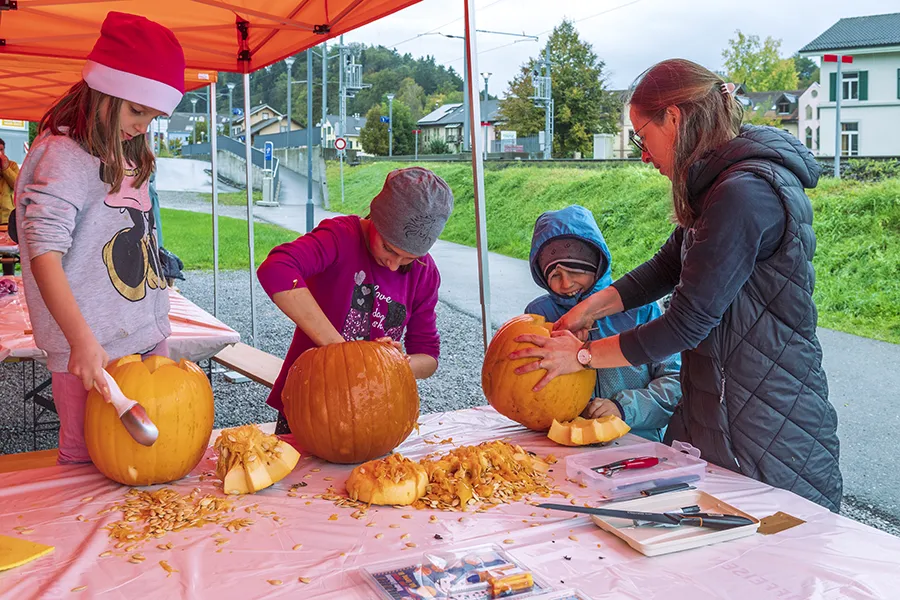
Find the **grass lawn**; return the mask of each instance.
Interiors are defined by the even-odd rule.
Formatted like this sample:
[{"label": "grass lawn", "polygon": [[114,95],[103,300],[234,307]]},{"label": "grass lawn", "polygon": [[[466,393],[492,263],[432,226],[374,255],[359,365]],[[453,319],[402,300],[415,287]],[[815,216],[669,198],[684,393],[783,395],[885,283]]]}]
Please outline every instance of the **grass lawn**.
[{"label": "grass lawn", "polygon": [[[614,276],[620,275],[651,257],[671,232],[669,182],[646,165],[627,165],[614,168],[593,169],[521,166],[485,171],[488,241],[492,251],[519,258],[528,258],[534,221],[543,212],[577,203],[591,209],[612,251]],[[889,179],[874,184],[824,178],[810,194],[815,213],[814,224],[817,236],[816,269],[817,273],[816,294],[820,325],[881,340],[900,343],[900,179]],[[341,204],[338,164],[327,165],[332,210],[364,215],[372,198],[380,191],[388,171],[408,164],[378,162],[345,168],[345,204]],[[457,203],[441,239],[475,246],[474,205],[470,165],[466,163],[425,163],[451,185]]]},{"label": "grass lawn", "polygon": [[[218,195],[220,205],[246,206],[247,197],[246,196],[246,191],[240,191],[238,192],[220,192]],[[254,203],[258,202],[262,200],[262,191],[253,191],[253,199]],[[202,196],[204,200],[211,203],[212,199],[212,193],[201,193],[200,196]]]},{"label": "grass lawn", "polygon": [[[166,248],[179,256],[184,263],[186,270],[209,269],[213,268],[212,233],[212,215],[194,212],[168,209],[161,209],[161,217],[164,228]],[[223,270],[247,269],[249,264],[248,245],[248,230],[246,221],[225,217],[219,217],[219,267]],[[254,229],[255,262],[257,266],[265,259],[268,253],[274,246],[297,239],[298,233],[270,224],[256,223]]]}]

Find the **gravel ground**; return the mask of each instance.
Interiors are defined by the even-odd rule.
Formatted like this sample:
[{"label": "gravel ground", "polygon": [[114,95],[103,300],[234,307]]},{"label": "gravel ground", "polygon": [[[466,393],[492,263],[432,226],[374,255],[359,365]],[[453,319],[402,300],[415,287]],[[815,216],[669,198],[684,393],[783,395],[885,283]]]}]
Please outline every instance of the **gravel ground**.
[{"label": "gravel ground", "polygon": [[[427,413],[460,409],[485,404],[480,385],[480,371],[483,358],[479,321],[440,302],[437,307],[438,326],[442,339],[442,355],[439,369],[432,378],[419,382],[422,412]],[[32,434],[23,434],[23,404],[21,400],[24,375],[30,384],[31,363],[9,364],[0,364],[0,449],[0,453],[12,453],[38,449],[56,448],[58,440],[56,431],[37,434],[37,445],[32,445]],[[229,383],[220,372],[212,377],[216,400],[216,428],[252,423],[274,422],[276,413],[265,404],[268,389],[253,382]],[[249,275],[245,272],[220,272],[219,318],[239,332],[244,340],[248,340],[251,332],[248,291]],[[290,321],[274,306],[257,284],[256,300],[259,347],[267,352],[281,356],[285,356],[293,331]],[[900,537],[900,521],[851,496],[845,496],[842,511],[843,515]],[[187,272],[185,281],[176,283],[182,293],[205,310],[212,312],[212,272]],[[36,366],[36,379],[40,381],[48,375],[42,367]],[[30,423],[32,407],[29,403],[26,415]]]}]

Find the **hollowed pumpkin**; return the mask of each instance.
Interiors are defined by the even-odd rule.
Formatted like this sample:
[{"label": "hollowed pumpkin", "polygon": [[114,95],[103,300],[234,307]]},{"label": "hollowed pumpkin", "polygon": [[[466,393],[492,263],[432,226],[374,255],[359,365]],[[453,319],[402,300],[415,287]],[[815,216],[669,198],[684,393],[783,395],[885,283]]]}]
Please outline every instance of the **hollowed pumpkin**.
[{"label": "hollowed pumpkin", "polygon": [[242,494],[253,493],[266,488],[283,479],[293,470],[300,458],[300,454],[289,444],[272,435],[265,434],[255,425],[251,424],[222,431],[214,445],[219,454],[216,471],[217,477],[223,481],[223,491],[227,494]]},{"label": "hollowed pumpkin", "polygon": [[384,505],[409,505],[425,495],[428,482],[428,476],[423,466],[398,454],[392,454],[386,458],[369,461],[354,468],[346,482],[346,488],[351,499],[369,504]]},{"label": "hollowed pumpkin", "polygon": [[586,419],[578,417],[571,421],[561,423],[554,420],[548,434],[550,439],[559,444],[569,446],[578,446],[610,442],[623,436],[630,431],[630,427],[621,419],[613,414],[595,419]]},{"label": "hollowed pumpkin", "polygon": [[166,357],[152,356],[142,361],[140,355],[130,355],[111,362],[106,368],[126,396],[140,403],[160,432],[157,441],[150,447],[142,446],[132,439],[122,424],[113,406],[105,401],[96,389],[89,393],[86,403],[84,433],[89,454],[96,468],[107,477],[122,484],[143,486],[177,480],[188,474],[200,461],[208,445],[214,422],[214,405],[212,388],[204,372],[194,363],[183,359],[178,363]]},{"label": "hollowed pumpkin", "polygon": [[355,341],[328,345],[307,350],[294,363],[289,372],[282,395],[285,415],[297,442],[301,448],[330,462],[347,464],[363,462],[386,454],[394,449],[412,432],[419,414],[419,399],[416,381],[408,361],[401,352],[389,344],[365,341]]},{"label": "hollowed pumpkin", "polygon": [[532,388],[545,376],[546,371],[541,369],[522,375],[516,375],[515,369],[535,359],[527,358],[512,361],[508,359],[509,353],[532,345],[515,342],[517,335],[532,334],[549,337],[553,325],[540,316],[527,314],[512,318],[497,331],[489,345],[483,364],[482,375],[482,385],[484,393],[490,404],[503,415],[535,431],[546,431],[554,421],[568,421],[577,417],[588,404],[595,384],[596,374],[593,368],[557,377],[539,392],[535,393]]}]

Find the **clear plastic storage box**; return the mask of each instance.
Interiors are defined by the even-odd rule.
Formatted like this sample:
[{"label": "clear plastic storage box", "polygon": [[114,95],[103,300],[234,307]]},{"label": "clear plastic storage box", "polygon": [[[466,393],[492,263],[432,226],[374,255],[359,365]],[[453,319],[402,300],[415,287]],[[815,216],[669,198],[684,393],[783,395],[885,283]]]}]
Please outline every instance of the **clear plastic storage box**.
[{"label": "clear plastic storage box", "polygon": [[[694,484],[702,480],[705,476],[707,462],[700,458],[700,452],[689,444],[675,441],[672,447],[653,442],[638,443],[609,447],[568,456],[565,460],[567,477],[598,492],[608,499],[613,499],[650,489],[682,483]],[[594,470],[594,468],[622,460],[645,456],[657,457],[661,461],[655,466],[647,468],[622,470],[609,477]]]}]

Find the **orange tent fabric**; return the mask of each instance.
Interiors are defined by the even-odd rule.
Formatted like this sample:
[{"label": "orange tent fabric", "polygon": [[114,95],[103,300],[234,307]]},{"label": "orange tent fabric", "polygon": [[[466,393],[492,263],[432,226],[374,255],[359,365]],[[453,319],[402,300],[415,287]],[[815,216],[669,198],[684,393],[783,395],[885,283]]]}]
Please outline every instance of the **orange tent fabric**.
[{"label": "orange tent fabric", "polygon": [[7,54],[16,54],[85,60],[99,33],[101,24],[109,10],[143,15],[168,27],[176,34],[185,51],[187,67],[195,69],[250,73],[324,41],[414,4],[420,0],[83,0],[17,0],[13,9],[0,12],[0,65]]},{"label": "orange tent fabric", "polygon": [[[72,59],[48,58],[36,56],[6,55],[0,57],[0,115],[4,118],[31,121],[39,121],[52,104],[72,86],[80,80],[84,59]],[[190,69],[185,72],[185,83],[187,91],[204,87],[217,80],[217,73],[213,71],[202,71]]]}]

